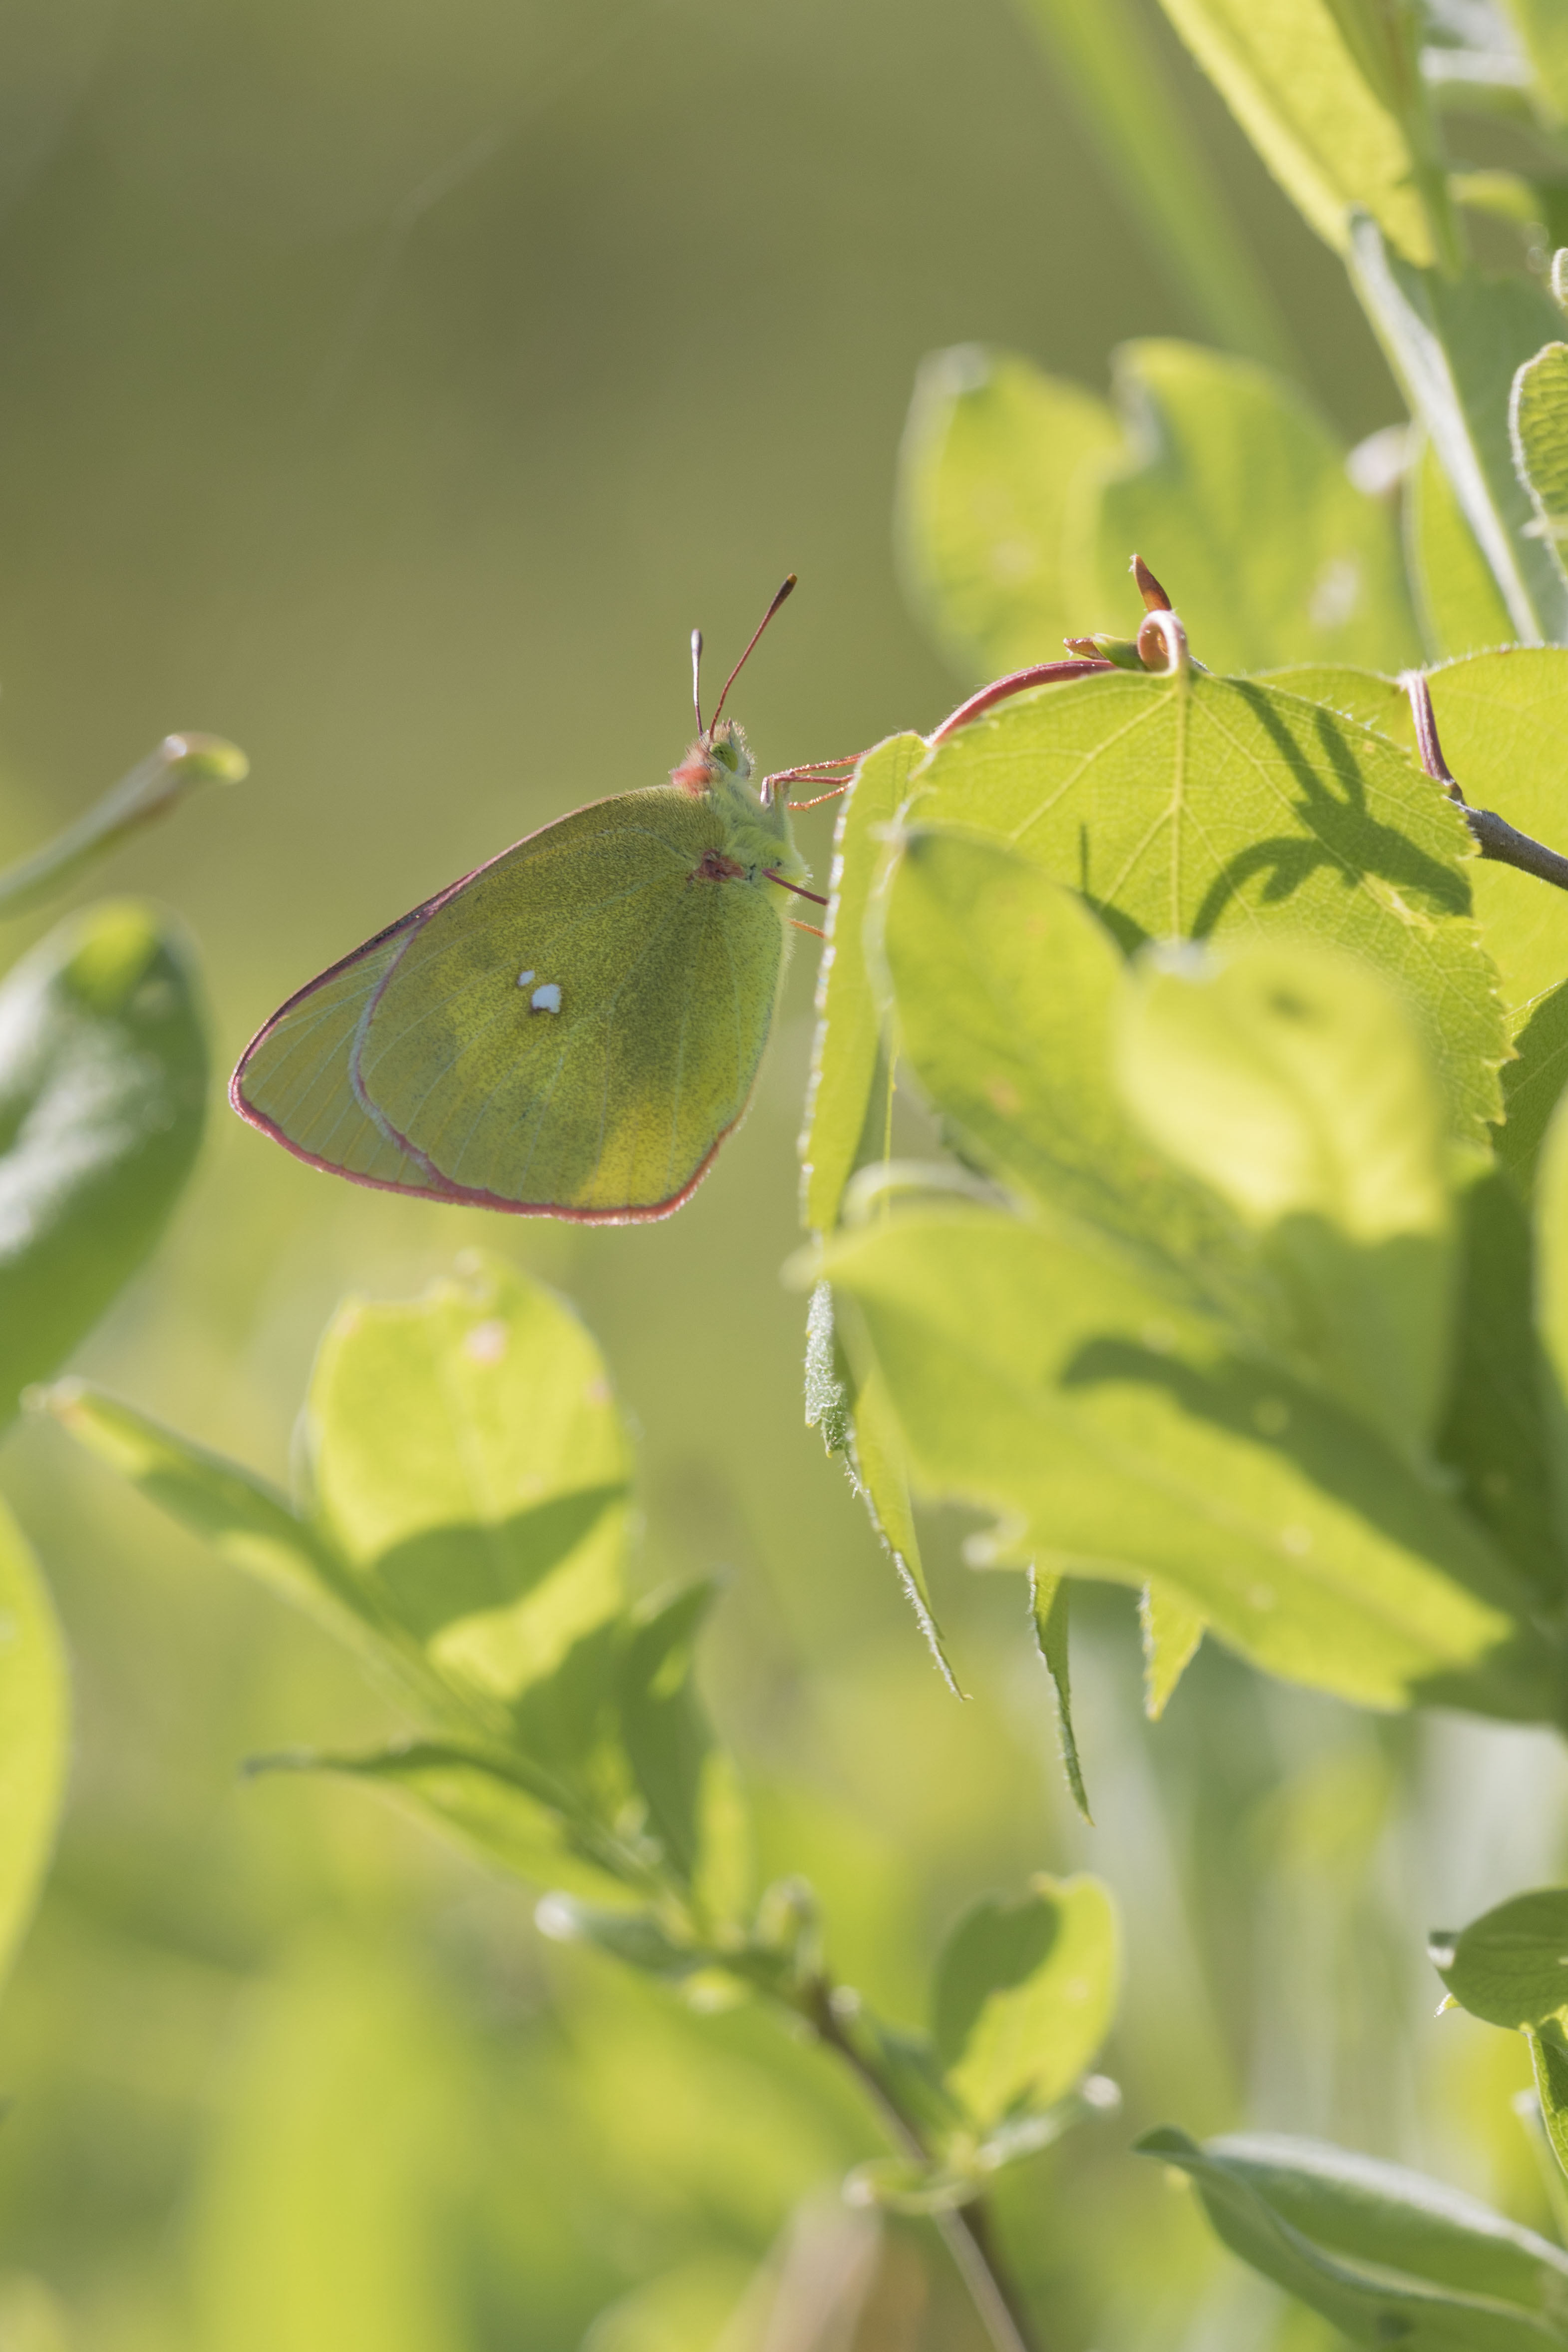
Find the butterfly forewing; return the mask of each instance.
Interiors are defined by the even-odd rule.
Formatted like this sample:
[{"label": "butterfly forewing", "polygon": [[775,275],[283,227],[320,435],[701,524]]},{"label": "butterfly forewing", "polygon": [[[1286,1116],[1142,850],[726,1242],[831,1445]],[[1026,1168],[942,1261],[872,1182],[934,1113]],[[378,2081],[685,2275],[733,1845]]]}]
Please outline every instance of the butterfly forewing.
[{"label": "butterfly forewing", "polygon": [[705,872],[705,854],[722,849],[723,823],[707,799],[661,787],[583,808],[517,845],[304,991],[262,1034],[236,1076],[236,1101],[305,1156],[365,1180],[505,1207],[594,1218],[647,1215],[679,1204],[746,1106],[769,1028],[783,957],[783,921],[764,884]]}]

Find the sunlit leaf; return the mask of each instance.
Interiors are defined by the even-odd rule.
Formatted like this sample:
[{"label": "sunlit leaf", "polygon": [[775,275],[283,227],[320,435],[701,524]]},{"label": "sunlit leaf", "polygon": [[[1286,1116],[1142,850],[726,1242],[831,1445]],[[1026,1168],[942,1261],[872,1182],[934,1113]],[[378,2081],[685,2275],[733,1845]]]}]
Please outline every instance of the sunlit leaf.
[{"label": "sunlit leaf", "polygon": [[379,1612],[401,1627],[449,1684],[497,1726],[510,1720],[535,1753],[578,1762],[597,1739],[612,1668],[612,1626],[621,1606],[628,1514],[629,1443],[596,1345],[571,1310],[550,1292],[496,1261],[474,1259],[461,1281],[440,1283],[414,1303],[349,1302],[328,1328],[309,1391],[308,1432],[321,1525]]},{"label": "sunlit leaf", "polygon": [[1445,1698],[1480,1711],[1551,1717],[1556,1710],[1554,1653],[1528,1622],[1528,1590],[1469,1518],[1364,1424],[1312,1390],[1234,1352],[1222,1327],[1154,1289],[1088,1233],[1042,1217],[1030,1224],[980,1209],[904,1213],[833,1241],[820,1269],[853,1297],[872,1336],[920,1490],[990,1511],[999,1524],[984,1557],[1176,1588],[1226,1643],[1269,1670],[1377,1706]]},{"label": "sunlit leaf", "polygon": [[1552,111],[1561,120],[1568,118],[1568,25],[1554,0],[1504,0],[1505,5],[1523,42],[1537,79],[1538,87]]},{"label": "sunlit leaf", "polygon": [[90,1383],[73,1379],[57,1382],[30,1401],[54,1415],[73,1436],[162,1508],[214,1547],[225,1559],[325,1622],[340,1636],[359,1641],[373,1622],[331,1546],[293,1510],[286,1496],[248,1470],[189,1441]]},{"label": "sunlit leaf", "polygon": [[1509,427],[1509,407],[1514,374],[1561,329],[1561,315],[1539,286],[1522,278],[1490,279],[1472,271],[1456,278],[1413,268],[1387,249],[1374,220],[1362,215],[1353,227],[1352,259],[1354,283],[1414,415],[1422,425],[1498,585],[1515,637],[1526,643],[1560,642],[1568,633],[1568,584],[1550,546],[1531,531],[1534,508],[1516,472]]},{"label": "sunlit leaf", "polygon": [[1537,531],[1563,564],[1563,543],[1568,538],[1568,344],[1554,341],[1520,368],[1514,383],[1511,416],[1516,467],[1535,509]]},{"label": "sunlit leaf", "polygon": [[900,460],[898,528],[904,578],[913,601],[959,671],[976,681],[1061,655],[1063,637],[1097,628],[1091,536],[1098,473],[1123,449],[1123,429],[1107,404],[1069,381],[1049,375],[1021,356],[966,344],[927,358],[917,381]]},{"label": "sunlit leaf", "polygon": [[1510,644],[1517,635],[1517,625],[1432,442],[1423,435],[1421,453],[1407,479],[1405,534],[1409,574],[1423,635],[1433,658],[1452,656]]},{"label": "sunlit leaf", "polygon": [[1247,0],[1163,0],[1168,16],[1222,94],[1269,167],[1319,235],[1338,250],[1345,250],[1350,208],[1363,205],[1380,221],[1400,251],[1420,263],[1435,258],[1431,225],[1416,186],[1422,157],[1411,139],[1412,125],[1364,73],[1351,29],[1356,8],[1329,0],[1270,0],[1266,10],[1249,5]]},{"label": "sunlit leaf", "polygon": [[1415,2352],[1540,2352],[1568,2341],[1568,2254],[1457,2190],[1396,2166],[1312,2142],[1260,2135],[1222,2137],[1199,2146],[1179,2131],[1163,2128],[1144,2136],[1138,2149],[1191,2176],[1218,2236],[1240,2258],[1322,2314],[1354,2343],[1375,2347],[1397,2343]]},{"label": "sunlit leaf", "polygon": [[867,1150],[881,1150],[881,1138],[868,1144],[867,1129],[881,1108],[873,1102],[881,1048],[880,1017],[862,944],[867,907],[879,861],[879,833],[892,823],[905,795],[910,776],[925,755],[927,745],[916,733],[890,738],[862,758],[841,807],[835,833],[828,944],[821,961],[817,993],[817,1021],[804,1130],[800,1139],[803,1223],[810,1229],[827,1230],[836,1223],[845,1183]]},{"label": "sunlit leaf", "polygon": [[207,783],[235,784],[246,779],[249,764],[238,749],[216,737],[191,733],[170,736],[54,841],[0,873],[0,916],[21,915],[69,887],[85,870],[113,850],[128,835],[173,810],[184,799]]},{"label": "sunlit leaf", "polygon": [[134,901],[100,904],[56,929],[0,982],[0,1423],[8,1419],[23,1387],[53,1372],[91,1328],[153,1248],[194,1161],[203,1127],[207,1075],[205,1036],[188,949],[169,922]]},{"label": "sunlit leaf", "polygon": [[1491,970],[1469,915],[1473,849],[1459,814],[1406,755],[1378,736],[1273,687],[1202,677],[1182,681],[1108,672],[1007,700],[936,747],[912,807],[915,821],[988,832],[1085,896],[1122,941],[1302,933],[1364,958],[1413,1002],[1461,1129],[1480,1140],[1501,1106],[1496,1071],[1505,1048]]},{"label": "sunlit leaf", "polygon": [[1108,1890],[1095,1878],[1035,1878],[1027,1895],[1014,1900],[985,1899],[971,1909],[952,1933],[938,1960],[933,2000],[933,2041],[947,2085],[972,2121],[984,2131],[1019,2111],[1047,2109],[1071,2089],[1088,2069],[1108,2030],[1117,1998],[1120,1960],[1116,1915]]},{"label": "sunlit leaf", "polygon": [[1261,367],[1183,342],[1144,340],[1116,352],[1113,388],[1128,426],[1129,454],[1106,481],[1096,509],[1093,627],[1125,627],[1131,609],[1125,572],[1134,547],[1153,564],[1181,614],[1194,650],[1214,670],[1242,673],[1295,661],[1352,659],[1370,667],[1397,667],[1416,657],[1417,647],[1392,508],[1355,488],[1345,470],[1345,448],[1293,386]]},{"label": "sunlit leaf", "polygon": [[22,1532],[4,1506],[0,1504],[0,1978],[8,1969],[28,1925],[47,1869],[64,1790],[68,1762],[69,1700],[67,1664],[61,1638],[46,1587]]},{"label": "sunlit leaf", "polygon": [[746,1811],[729,1759],[716,1746],[694,1679],[695,1640],[716,1596],[716,1585],[710,1580],[642,1603],[631,1617],[615,1681],[620,1737],[647,1808],[647,1829],[660,1843],[665,1869],[690,1890],[704,1918],[712,1925],[737,1921],[749,1898],[749,1851]]},{"label": "sunlit leaf", "polygon": [[1568,1080],[1568,981],[1538,1002],[1514,1039],[1517,1059],[1503,1067],[1505,1125],[1498,1131],[1497,1151],[1527,1196],[1533,1185],[1541,1150],[1556,1107]]},{"label": "sunlit leaf", "polygon": [[1200,1646],[1206,1628],[1202,1615],[1176,1593],[1157,1583],[1145,1585],[1139,1606],[1145,1660],[1145,1710],[1151,1722],[1159,1720],[1181,1677]]},{"label": "sunlit leaf", "polygon": [[1120,1060],[1129,1102],[1166,1156],[1210,1185],[1254,1228],[1293,1307],[1297,1344],[1333,1392],[1414,1460],[1427,1450],[1446,1387],[1453,1305],[1452,1217],[1446,1166],[1446,1111],[1427,1056],[1398,997],[1363,965],[1292,942],[1237,948],[1225,961],[1143,959],[1131,976]]}]

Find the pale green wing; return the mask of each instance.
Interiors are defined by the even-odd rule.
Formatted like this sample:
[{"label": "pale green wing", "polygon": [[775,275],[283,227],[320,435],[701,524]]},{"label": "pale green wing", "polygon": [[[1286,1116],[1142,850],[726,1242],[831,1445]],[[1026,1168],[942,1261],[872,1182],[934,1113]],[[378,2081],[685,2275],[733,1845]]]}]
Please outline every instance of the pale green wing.
[{"label": "pale green wing", "polygon": [[514,848],[435,904],[414,927],[376,996],[354,1057],[357,1089],[386,1130],[459,1194],[502,1206],[593,1218],[654,1214],[680,1204],[745,1108],[768,1035],[782,963],[783,916],[763,879],[705,871],[723,860],[724,824],[709,801],[666,787],[629,794],[579,811]]},{"label": "pale green wing", "polygon": [[350,1059],[358,1026],[423,912],[416,910],[315,979],[285,1003],[252,1041],[233,1076],[229,1098],[239,1114],[309,1163],[371,1186],[426,1192],[442,1191],[430,1171],[386,1136],[353,1089]]}]

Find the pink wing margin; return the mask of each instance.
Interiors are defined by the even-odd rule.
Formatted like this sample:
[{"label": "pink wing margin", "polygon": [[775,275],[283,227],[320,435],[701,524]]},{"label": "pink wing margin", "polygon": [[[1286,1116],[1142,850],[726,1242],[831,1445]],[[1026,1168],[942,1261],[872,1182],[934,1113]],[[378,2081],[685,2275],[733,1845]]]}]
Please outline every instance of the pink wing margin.
[{"label": "pink wing margin", "polygon": [[[260,1049],[290,1017],[337,980],[355,970],[394,940],[410,941],[431,916],[538,832],[487,860],[367,940],[294,992],[261,1026],[245,1047],[229,1082],[228,1098],[233,1110],[243,1119],[307,1165],[363,1187],[444,1203],[478,1207],[511,1215],[549,1218],[586,1224],[625,1224],[662,1221],[685,1205],[710,1170],[722,1144],[744,1118],[750,1099],[729,1126],[720,1131],[701,1164],[676,1192],[655,1203],[587,1209],[545,1202],[522,1202],[451,1181],[403,1136],[388,1128],[407,1158],[418,1166],[426,1180],[417,1184],[353,1170],[299,1143],[274,1118],[247,1098],[245,1088],[246,1072]],[[373,992],[378,996],[391,973],[391,964]]]}]

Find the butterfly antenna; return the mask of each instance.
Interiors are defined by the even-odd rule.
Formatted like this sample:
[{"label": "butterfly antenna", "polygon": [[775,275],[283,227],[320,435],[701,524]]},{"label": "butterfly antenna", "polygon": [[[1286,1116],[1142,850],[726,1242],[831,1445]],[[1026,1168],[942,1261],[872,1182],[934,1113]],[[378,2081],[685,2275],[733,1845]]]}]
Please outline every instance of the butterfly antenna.
[{"label": "butterfly antenna", "polygon": [[790,573],[775,594],[757,628],[727,677],[709,723],[709,734],[717,723],[730,688],[771,620],[797,585],[797,574]]},{"label": "butterfly antenna", "polygon": [[694,628],[691,635],[692,683],[695,713],[699,738],[705,733],[700,699],[700,667],[703,649],[703,636],[700,628]]}]

